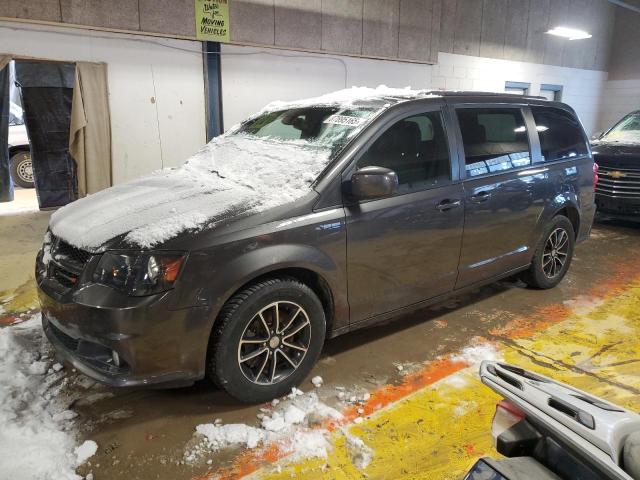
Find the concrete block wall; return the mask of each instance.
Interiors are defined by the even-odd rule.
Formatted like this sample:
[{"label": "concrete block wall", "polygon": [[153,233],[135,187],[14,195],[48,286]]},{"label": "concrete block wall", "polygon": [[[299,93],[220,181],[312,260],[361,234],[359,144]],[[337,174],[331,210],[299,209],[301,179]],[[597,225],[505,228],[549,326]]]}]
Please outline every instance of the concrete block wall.
[{"label": "concrete block wall", "polygon": [[640,110],[640,79],[632,79],[628,80],[610,80],[605,82],[602,97],[600,108],[601,112],[597,130],[601,131],[607,129],[615,124],[624,116],[634,110]]},{"label": "concrete block wall", "polygon": [[530,83],[529,95],[539,95],[541,83],[563,86],[562,101],[572,106],[580,116],[588,135],[599,129],[599,113],[600,99],[607,77],[607,72],[515,61],[485,58],[439,52],[438,63],[431,68],[430,88],[443,89],[487,91],[503,92],[507,81]]}]

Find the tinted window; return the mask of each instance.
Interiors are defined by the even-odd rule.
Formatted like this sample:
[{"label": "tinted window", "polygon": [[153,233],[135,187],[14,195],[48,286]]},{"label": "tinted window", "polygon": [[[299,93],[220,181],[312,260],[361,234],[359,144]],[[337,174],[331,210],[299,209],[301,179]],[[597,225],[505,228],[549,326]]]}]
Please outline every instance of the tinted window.
[{"label": "tinted window", "polygon": [[440,113],[435,111],[406,118],[394,124],[383,133],[360,158],[357,163],[357,168],[368,166],[377,166],[389,168],[397,173],[399,182],[399,194],[422,189],[448,182],[450,178],[450,167],[448,147]]},{"label": "tinted window", "polygon": [[564,159],[586,154],[588,150],[585,138],[581,127],[576,118],[567,112],[559,109],[548,107],[531,107],[534,119],[539,136],[543,158],[544,161],[551,161]]},{"label": "tinted window", "polygon": [[523,116],[519,108],[495,108],[469,109],[465,108],[456,110],[462,135],[465,155],[467,177],[472,177],[497,172],[528,165],[531,163],[527,134]]}]

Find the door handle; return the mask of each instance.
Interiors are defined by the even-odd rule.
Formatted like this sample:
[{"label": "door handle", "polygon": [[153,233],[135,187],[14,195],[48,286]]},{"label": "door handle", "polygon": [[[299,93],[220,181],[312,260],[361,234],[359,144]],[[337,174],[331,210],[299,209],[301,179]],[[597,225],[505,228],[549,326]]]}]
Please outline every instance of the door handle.
[{"label": "door handle", "polygon": [[491,197],[491,193],[487,191],[482,191],[477,194],[470,197],[470,200],[475,203],[482,203],[488,201]]},{"label": "door handle", "polygon": [[459,200],[453,200],[445,199],[436,205],[436,209],[437,209],[442,212],[445,211],[455,208],[461,205],[461,201]]}]

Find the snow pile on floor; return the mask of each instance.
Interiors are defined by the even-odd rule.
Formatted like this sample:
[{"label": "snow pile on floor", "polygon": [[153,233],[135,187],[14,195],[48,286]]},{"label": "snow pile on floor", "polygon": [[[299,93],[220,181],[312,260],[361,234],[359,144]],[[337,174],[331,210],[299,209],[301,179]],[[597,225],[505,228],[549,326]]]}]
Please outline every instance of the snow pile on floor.
[{"label": "snow pile on floor", "polygon": [[231,447],[243,447],[249,449],[259,448],[275,444],[291,459],[315,457],[326,458],[330,445],[326,437],[328,432],[322,426],[323,422],[330,420],[338,421],[342,419],[342,414],[320,401],[315,392],[302,395],[294,394],[275,404],[279,408],[264,409],[260,416],[260,426],[251,426],[243,424],[230,424],[224,425],[217,423],[203,424],[196,426],[196,434],[203,436],[203,441],[185,453],[185,461],[192,462],[207,454]]},{"label": "snow pile on floor", "polygon": [[48,345],[42,334],[41,319],[39,314],[26,321],[10,327],[0,328],[0,453],[0,479],[35,479],[62,480],[81,479],[74,472],[76,467],[84,462],[95,453],[97,446],[94,442],[87,442],[76,449],[76,441],[73,429],[73,418],[77,415],[59,402],[57,397],[65,382],[64,372],[50,368],[52,361],[49,356]]},{"label": "snow pile on floor", "polygon": [[500,359],[500,353],[493,344],[475,338],[471,343],[471,345],[462,349],[459,353],[451,357],[451,361],[460,361],[466,363],[471,366],[479,365],[484,360],[495,361]]}]

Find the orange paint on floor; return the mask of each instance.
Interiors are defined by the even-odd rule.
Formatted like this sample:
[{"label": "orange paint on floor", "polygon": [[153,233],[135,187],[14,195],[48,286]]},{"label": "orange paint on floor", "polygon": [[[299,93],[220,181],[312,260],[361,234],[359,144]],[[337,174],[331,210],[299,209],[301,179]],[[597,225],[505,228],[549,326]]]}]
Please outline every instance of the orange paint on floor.
[{"label": "orange paint on floor", "polygon": [[[399,384],[391,384],[385,385],[372,392],[369,400],[363,405],[347,407],[343,412],[344,418],[339,424],[328,422],[317,427],[332,431],[337,427],[351,422],[357,417],[370,415],[420,390],[469,366],[467,362],[452,355],[427,362],[420,370],[405,376]],[[491,329],[489,333],[496,336],[511,339],[527,338],[568,318],[572,312],[571,308],[564,304],[556,303],[535,308],[533,312],[523,317],[510,321],[504,326]],[[265,449],[249,450],[239,455],[231,467],[205,475],[193,480],[210,480],[214,479],[236,480],[255,472],[266,464],[270,464],[287,457],[292,452],[284,451],[276,445],[270,445]],[[616,266],[609,278],[593,287],[585,294],[597,300],[604,300],[619,294],[627,286],[635,280],[640,280],[640,262],[635,261]],[[474,452],[474,444],[467,444],[462,448],[469,454]],[[357,408],[362,408],[365,412],[358,414]],[[487,339],[481,339],[486,343]]]}]

